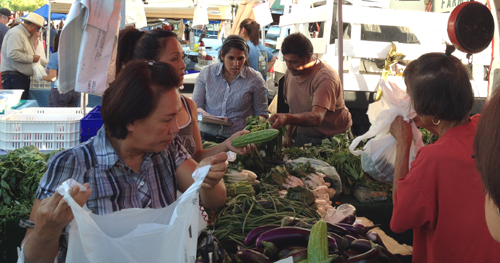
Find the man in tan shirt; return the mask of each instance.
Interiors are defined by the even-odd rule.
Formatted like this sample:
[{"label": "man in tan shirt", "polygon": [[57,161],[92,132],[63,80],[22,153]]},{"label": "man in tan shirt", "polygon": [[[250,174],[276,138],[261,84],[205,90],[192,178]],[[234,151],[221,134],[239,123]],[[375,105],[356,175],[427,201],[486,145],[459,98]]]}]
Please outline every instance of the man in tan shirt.
[{"label": "man in tan shirt", "polygon": [[299,147],[309,143],[313,145],[321,144],[322,140],[344,132],[352,125],[351,115],[344,102],[341,82],[336,71],[329,65],[313,57],[313,46],[309,39],[301,33],[294,33],[285,38],[282,44],[281,51],[287,66],[284,83],[284,98],[290,109],[290,114],[275,114],[271,116],[270,122],[274,122],[273,128],[279,128],[286,124],[287,134],[284,146],[289,148],[292,144]]},{"label": "man in tan shirt", "polygon": [[35,54],[34,38],[40,31],[44,22],[44,18],[36,13],[31,12],[24,18],[24,22],[16,26],[8,31],[4,38],[1,51],[1,68],[2,84],[4,89],[23,89],[24,91],[21,99],[25,100],[28,98],[30,85],[30,76],[34,75],[33,71],[32,64],[40,61],[41,65],[44,66],[48,63],[45,59],[40,59],[40,56]]}]

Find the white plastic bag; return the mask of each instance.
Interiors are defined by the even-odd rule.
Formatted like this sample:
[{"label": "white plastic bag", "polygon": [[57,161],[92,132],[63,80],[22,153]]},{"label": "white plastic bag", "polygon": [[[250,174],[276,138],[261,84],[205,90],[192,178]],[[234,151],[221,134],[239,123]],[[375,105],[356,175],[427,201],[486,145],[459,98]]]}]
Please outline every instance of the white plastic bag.
[{"label": "white plastic bag", "polygon": [[160,209],[140,209],[136,208],[126,209],[103,216],[94,214],[85,206],[81,207],[75,202],[69,193],[64,194],[64,198],[71,208],[75,217],[71,224],[66,262],[79,263],[112,262],[195,262],[199,223],[201,215],[199,211],[199,191],[202,183],[211,166],[204,166],[193,173],[194,182],[179,199],[167,207]]},{"label": "white plastic bag", "polygon": [[[412,106],[410,97],[393,82],[385,82],[382,78],[379,83],[384,95],[380,100],[369,105],[367,114],[371,123],[371,126],[368,132],[354,139],[349,148],[354,155],[361,155],[362,168],[375,179],[384,182],[392,184],[396,157],[396,140],[389,132],[390,126],[397,116],[402,116],[406,122],[414,118],[416,114]],[[419,149],[423,146],[422,135],[413,121],[412,124],[413,139],[410,152],[410,164],[414,159]],[[368,142],[362,150],[355,150],[359,143],[363,140],[373,138]]]},{"label": "white plastic bag", "polygon": [[41,62],[35,62],[37,63],[32,63],[33,73],[34,73],[33,77],[38,81],[44,81],[42,77],[47,75],[47,73],[45,69],[40,63]]}]

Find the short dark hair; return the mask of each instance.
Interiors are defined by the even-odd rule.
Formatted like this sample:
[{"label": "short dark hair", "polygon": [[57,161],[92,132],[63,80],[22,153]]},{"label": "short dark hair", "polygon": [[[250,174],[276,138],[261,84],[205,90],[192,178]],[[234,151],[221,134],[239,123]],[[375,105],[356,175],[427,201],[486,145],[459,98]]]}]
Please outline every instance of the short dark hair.
[{"label": "short dark hair", "polygon": [[403,73],[404,80],[407,87],[407,92],[411,97],[415,111],[418,115],[422,116],[426,115],[433,116],[438,120],[455,121],[459,122],[467,116],[472,108],[474,103],[474,95],[470,81],[468,72],[459,59],[451,55],[447,56],[443,53],[429,53],[421,56],[416,60],[410,62]]},{"label": "short dark hair", "polygon": [[161,29],[157,29],[146,32],[139,30],[131,26],[129,26],[119,32],[119,38],[117,50],[116,67],[116,74],[117,76],[126,63],[133,59],[140,59],[158,61],[167,44],[168,38],[173,37],[177,40],[177,35],[172,31],[166,31]]},{"label": "short dark hair", "polygon": [[221,61],[223,61],[223,57],[233,48],[238,49],[244,52],[245,58],[245,66],[250,66],[249,59],[249,48],[244,38],[238,35],[229,35],[225,40],[219,52],[219,57]]},{"label": "short dark hair", "polygon": [[498,171],[500,171],[500,163],[498,160],[498,156],[500,156],[500,118],[497,116],[500,111],[500,92],[496,91],[488,100],[481,115],[477,129],[474,142],[474,153],[476,166],[481,175],[485,190],[491,197],[497,207],[500,207],[500,176]]},{"label": "short dark hair", "polygon": [[293,33],[286,37],[282,42],[281,51],[283,55],[291,54],[295,54],[301,58],[305,58],[309,55],[313,55],[313,46],[310,40],[306,36],[301,33]]},{"label": "short dark hair", "polygon": [[128,132],[127,125],[132,124],[137,120],[144,119],[154,112],[157,107],[161,94],[172,89],[177,88],[180,82],[180,78],[174,67],[166,63],[158,62],[154,63],[142,60],[133,60],[126,65],[115,80],[105,92],[103,96],[101,111],[102,119],[108,136],[120,139],[126,139]]}]

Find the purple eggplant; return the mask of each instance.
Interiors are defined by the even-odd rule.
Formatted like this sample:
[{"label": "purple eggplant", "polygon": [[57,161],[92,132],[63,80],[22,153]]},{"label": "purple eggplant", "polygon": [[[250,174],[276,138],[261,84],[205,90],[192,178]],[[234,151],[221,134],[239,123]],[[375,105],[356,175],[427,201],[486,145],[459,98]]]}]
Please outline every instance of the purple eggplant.
[{"label": "purple eggplant", "polygon": [[365,236],[367,240],[370,240],[387,249],[387,248],[381,239],[379,235],[375,232],[373,231],[369,231],[371,232],[367,232]]},{"label": "purple eggplant", "polygon": [[[283,248],[291,246],[302,246],[307,247],[310,233],[310,230],[302,228],[296,227],[283,227],[279,228],[273,229],[263,233],[257,238],[256,243],[256,247],[263,247],[262,241],[271,242],[279,248]],[[328,237],[329,249],[334,251],[338,246],[336,241],[333,237]]]},{"label": "purple eggplant", "polygon": [[289,257],[292,257],[294,263],[300,262],[301,261],[307,259],[307,254],[308,256],[307,249],[306,247],[305,249],[299,250],[293,253],[289,254],[288,258]]},{"label": "purple eggplant", "polygon": [[281,260],[282,259],[286,257],[290,254],[298,251],[303,249],[307,249],[307,247],[301,246],[291,246],[286,248],[285,248],[280,251],[278,256]]},{"label": "purple eggplant", "polygon": [[345,217],[341,220],[340,219],[339,223],[344,223],[352,225],[356,220],[356,216],[351,214]]},{"label": "purple eggplant", "polygon": [[355,240],[357,239],[351,235],[345,235],[344,237],[349,243],[349,244]]},{"label": "purple eggplant", "polygon": [[247,249],[243,249],[238,251],[237,251],[236,255],[238,259],[242,261],[244,263],[272,263],[272,262],[269,258],[262,254],[258,252],[251,250]]},{"label": "purple eggplant", "polygon": [[255,228],[248,233],[244,241],[244,244],[247,246],[254,244],[255,240],[263,233],[273,229],[279,228],[281,226],[279,225],[266,225],[262,226]]},{"label": "purple eggplant", "polygon": [[376,228],[380,226],[379,224],[373,226],[365,227],[365,226],[361,224],[357,224],[351,225],[343,223],[338,223],[334,224],[344,228],[349,231],[351,235],[357,238],[361,238],[360,237],[365,235],[369,230]]},{"label": "purple eggplant", "polygon": [[[330,243],[330,239],[331,239],[335,240],[336,244],[336,248],[342,251],[348,248],[350,243],[347,239],[343,237],[332,232],[328,232],[328,239]],[[332,246],[329,246],[329,249],[332,250]]]},{"label": "purple eggplant", "polygon": [[349,231],[345,228],[339,225],[328,223],[327,224],[327,230],[328,232],[332,232],[341,236],[346,236],[344,235],[350,234],[350,231]]},{"label": "purple eggplant", "polygon": [[[372,249],[372,244],[369,240],[363,239],[357,239],[351,243],[351,249],[356,250],[360,252],[364,252],[368,251]],[[384,263],[401,263],[399,259],[393,254],[386,249],[386,248],[379,246],[380,248],[380,258],[379,260]]]},{"label": "purple eggplant", "polygon": [[342,263],[375,263],[379,259],[381,255],[380,246],[376,246],[374,247],[368,251],[358,255],[350,257],[345,261]]}]

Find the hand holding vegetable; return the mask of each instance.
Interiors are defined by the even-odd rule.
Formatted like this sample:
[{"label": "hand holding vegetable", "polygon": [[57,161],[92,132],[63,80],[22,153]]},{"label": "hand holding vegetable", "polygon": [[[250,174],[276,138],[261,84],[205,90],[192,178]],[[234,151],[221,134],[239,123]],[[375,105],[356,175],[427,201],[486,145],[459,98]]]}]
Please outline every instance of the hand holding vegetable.
[{"label": "hand holding vegetable", "polygon": [[234,134],[229,138],[223,142],[227,149],[240,155],[245,155],[250,153],[254,150],[256,149],[256,145],[252,143],[245,146],[239,147],[235,147],[232,145],[233,139],[234,139],[242,135],[250,133],[248,132],[250,131],[243,130],[238,132]]},{"label": "hand holding vegetable", "polygon": [[222,153],[206,158],[199,163],[197,168],[202,167],[208,165],[212,165],[201,187],[206,189],[210,189],[217,185],[221,180],[226,172],[228,163],[227,162],[228,157],[226,153]]},{"label": "hand holding vegetable", "polygon": [[390,128],[390,132],[394,137],[397,141],[399,143],[403,143],[409,147],[411,146],[411,143],[413,138],[413,134],[411,124],[411,120],[410,122],[406,122],[401,116],[398,116],[392,123]]},{"label": "hand holding vegetable", "polygon": [[270,117],[269,122],[273,123],[271,128],[278,129],[287,124],[287,115],[289,114],[274,114]]}]

